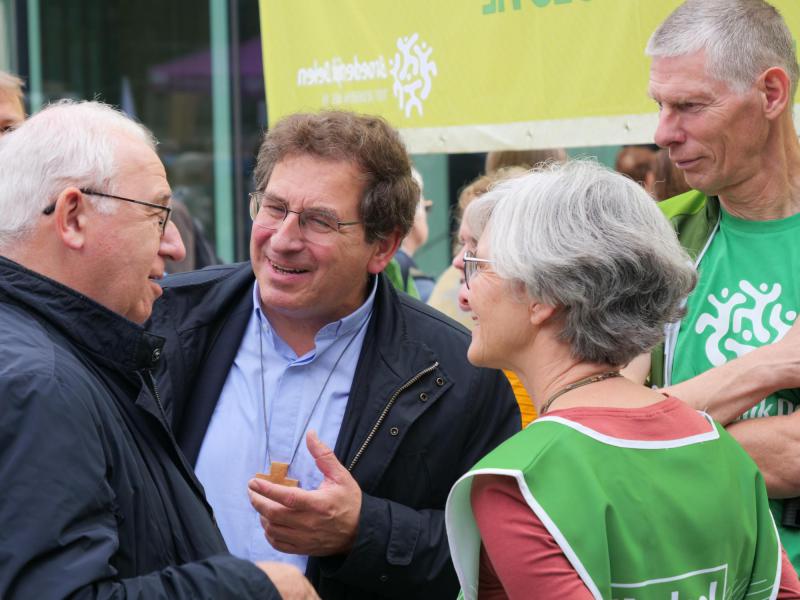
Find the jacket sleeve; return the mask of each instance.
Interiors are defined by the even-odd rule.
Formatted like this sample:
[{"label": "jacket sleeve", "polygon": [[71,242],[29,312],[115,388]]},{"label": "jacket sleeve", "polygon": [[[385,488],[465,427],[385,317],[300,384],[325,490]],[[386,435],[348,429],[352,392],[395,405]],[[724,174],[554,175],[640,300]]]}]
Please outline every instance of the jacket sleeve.
[{"label": "jacket sleeve", "polygon": [[[229,555],[219,555],[179,566],[169,567],[157,572],[139,577],[112,581],[96,582],[75,591],[69,598],[82,599],[156,599],[160,600],[231,599],[248,598],[270,600],[280,600],[280,596],[264,573],[252,563]],[[37,598],[63,598],[60,593],[50,596],[47,589],[41,590]]]},{"label": "jacket sleeve", "polygon": [[[351,552],[343,557],[328,557],[320,560],[322,575],[388,598],[437,599],[455,597],[458,591],[457,578],[451,561],[445,526],[444,509],[417,510],[389,500],[363,494],[357,539]],[[467,397],[452,400],[462,406],[472,402],[473,412],[462,412],[463,418],[470,418],[470,437],[465,440],[440,442],[458,444],[459,448],[453,453],[461,459],[451,471],[451,485],[482,457],[519,430],[521,426],[519,409],[509,384],[502,372],[484,369],[474,369],[473,383]],[[441,437],[446,439],[448,423],[441,422]]]},{"label": "jacket sleeve", "polygon": [[104,450],[103,437],[106,433],[86,397],[92,391],[73,381],[57,381],[52,375],[15,371],[10,377],[8,368],[0,377],[0,396],[4,405],[0,415],[0,479],[3,489],[0,506],[0,597],[49,599],[76,598],[269,598],[280,598],[270,581],[255,565],[228,555],[220,555],[127,579],[120,578],[113,562],[119,553],[131,555],[148,551],[149,540],[141,539],[141,548],[120,548],[116,525],[125,518],[116,507],[114,494],[107,481],[107,473],[113,469]]},{"label": "jacket sleeve", "polygon": [[363,494],[358,536],[352,551],[344,557],[328,557],[320,560],[322,574],[363,590],[388,598],[414,598],[436,599],[454,597],[459,586],[450,558],[445,529],[444,510],[416,510],[392,501]]}]

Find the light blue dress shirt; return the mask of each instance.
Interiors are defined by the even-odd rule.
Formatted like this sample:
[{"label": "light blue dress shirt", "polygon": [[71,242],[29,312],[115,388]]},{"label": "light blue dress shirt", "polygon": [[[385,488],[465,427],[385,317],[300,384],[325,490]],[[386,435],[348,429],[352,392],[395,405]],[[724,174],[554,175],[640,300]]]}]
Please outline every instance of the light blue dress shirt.
[{"label": "light blue dress shirt", "polygon": [[299,358],[273,329],[260,307],[260,297],[257,281],[253,293],[253,312],[213,414],[198,456],[196,474],[202,483],[230,552],[236,556],[254,561],[274,560],[294,564],[304,572],[308,556],[286,554],[273,549],[266,539],[257,513],[250,504],[247,483],[257,472],[268,473],[270,462],[291,463],[287,476],[299,480],[301,489],[317,489],[324,479],[305,445],[305,431],[313,429],[325,444],[333,449],[340,430],[356,367],[373,307],[377,282],[377,277],[367,301],[353,313],[322,328],[315,337],[315,348]]}]

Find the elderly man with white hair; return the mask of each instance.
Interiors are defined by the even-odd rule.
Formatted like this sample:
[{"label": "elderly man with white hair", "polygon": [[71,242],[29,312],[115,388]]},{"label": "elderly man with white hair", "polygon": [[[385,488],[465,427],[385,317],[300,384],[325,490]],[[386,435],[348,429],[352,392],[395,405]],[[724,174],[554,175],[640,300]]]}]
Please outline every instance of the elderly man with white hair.
[{"label": "elderly man with white hair", "polygon": [[142,329],[160,292],[165,259],[181,259],[186,251],[170,216],[170,189],[150,132],[113,109],[98,103],[65,101],[44,109],[0,140],[0,375],[0,482],[0,598],[279,598],[317,598],[298,570],[282,565],[252,563],[229,556],[200,485],[175,442],[151,369],[159,362],[163,340]]},{"label": "elderly man with white hair", "polygon": [[793,325],[800,310],[800,243],[800,149],[792,113],[799,75],[794,37],[778,11],[764,0],[687,0],[654,31],[646,50],[652,58],[649,92],[661,109],[654,141],[669,151],[669,156],[694,190],[660,203],[701,274],[697,288],[688,298],[687,315],[668,330],[665,346],[652,354],[651,382],[720,420],[754,459],[764,476],[782,541],[796,569],[800,563],[800,453],[800,324]]}]

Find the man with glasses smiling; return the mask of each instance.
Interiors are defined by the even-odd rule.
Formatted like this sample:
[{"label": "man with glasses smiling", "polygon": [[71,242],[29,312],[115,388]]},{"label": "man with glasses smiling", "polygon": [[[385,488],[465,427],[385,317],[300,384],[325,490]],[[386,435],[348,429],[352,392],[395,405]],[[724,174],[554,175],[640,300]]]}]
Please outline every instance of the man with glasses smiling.
[{"label": "man with glasses smiling", "polygon": [[396,131],[379,118],[338,112],[286,116],[268,132],[260,149],[255,174],[256,191],[251,197],[251,263],[214,268],[171,277],[154,311],[151,330],[167,338],[160,382],[174,400],[173,415],[177,437],[203,484],[232,554],[254,560],[279,560],[302,568],[325,599],[407,597],[438,599],[456,596],[458,587],[445,536],[443,509],[450,486],[484,453],[520,429],[520,416],[509,387],[501,372],[473,368],[465,359],[470,334],[445,316],[394,290],[383,272],[412,223],[419,196],[405,149]]},{"label": "man with glasses smiling", "polygon": [[182,259],[185,251],[176,227],[169,222],[171,193],[150,132],[113,109],[100,103],[64,101],[44,109],[0,139],[0,352],[0,482],[0,597],[9,598],[318,598],[301,572],[282,564],[255,564],[229,555],[201,487],[179,449],[168,425],[168,399],[158,391],[152,372],[160,358],[163,341],[142,328],[160,291],[165,259]]}]

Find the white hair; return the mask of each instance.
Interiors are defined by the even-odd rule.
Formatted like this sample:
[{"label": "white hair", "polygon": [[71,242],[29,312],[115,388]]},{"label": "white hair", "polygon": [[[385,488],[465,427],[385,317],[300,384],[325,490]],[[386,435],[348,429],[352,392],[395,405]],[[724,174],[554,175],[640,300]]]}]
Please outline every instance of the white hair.
[{"label": "white hair", "polygon": [[[0,139],[0,221],[0,248],[4,248],[25,236],[48,205],[52,204],[66,187],[91,188],[97,191],[113,193],[115,176],[118,170],[117,148],[129,140],[142,142],[155,151],[155,140],[147,129],[108,105],[99,102],[63,100],[46,107]],[[116,203],[96,197],[89,198],[101,212],[110,213],[117,209]]]},{"label": "white hair", "polygon": [[707,73],[718,80],[727,83],[731,88],[740,93],[748,89],[767,68],[778,66],[785,70],[791,82],[791,97],[794,97],[800,75],[792,34],[778,10],[763,0],[686,0],[652,34],[646,48],[646,55],[653,57],[666,57],[685,56],[705,49]]},{"label": "white hair", "polygon": [[556,164],[501,183],[474,203],[494,204],[487,228],[490,233],[489,248],[497,274],[508,281],[521,283],[530,297],[563,309],[564,325],[561,334],[576,358],[587,361],[615,365],[625,364],[660,341],[664,325],[683,316],[683,301],[696,283],[696,274],[672,227],[649,195],[637,184],[628,178],[590,161],[573,161],[562,165]]}]

